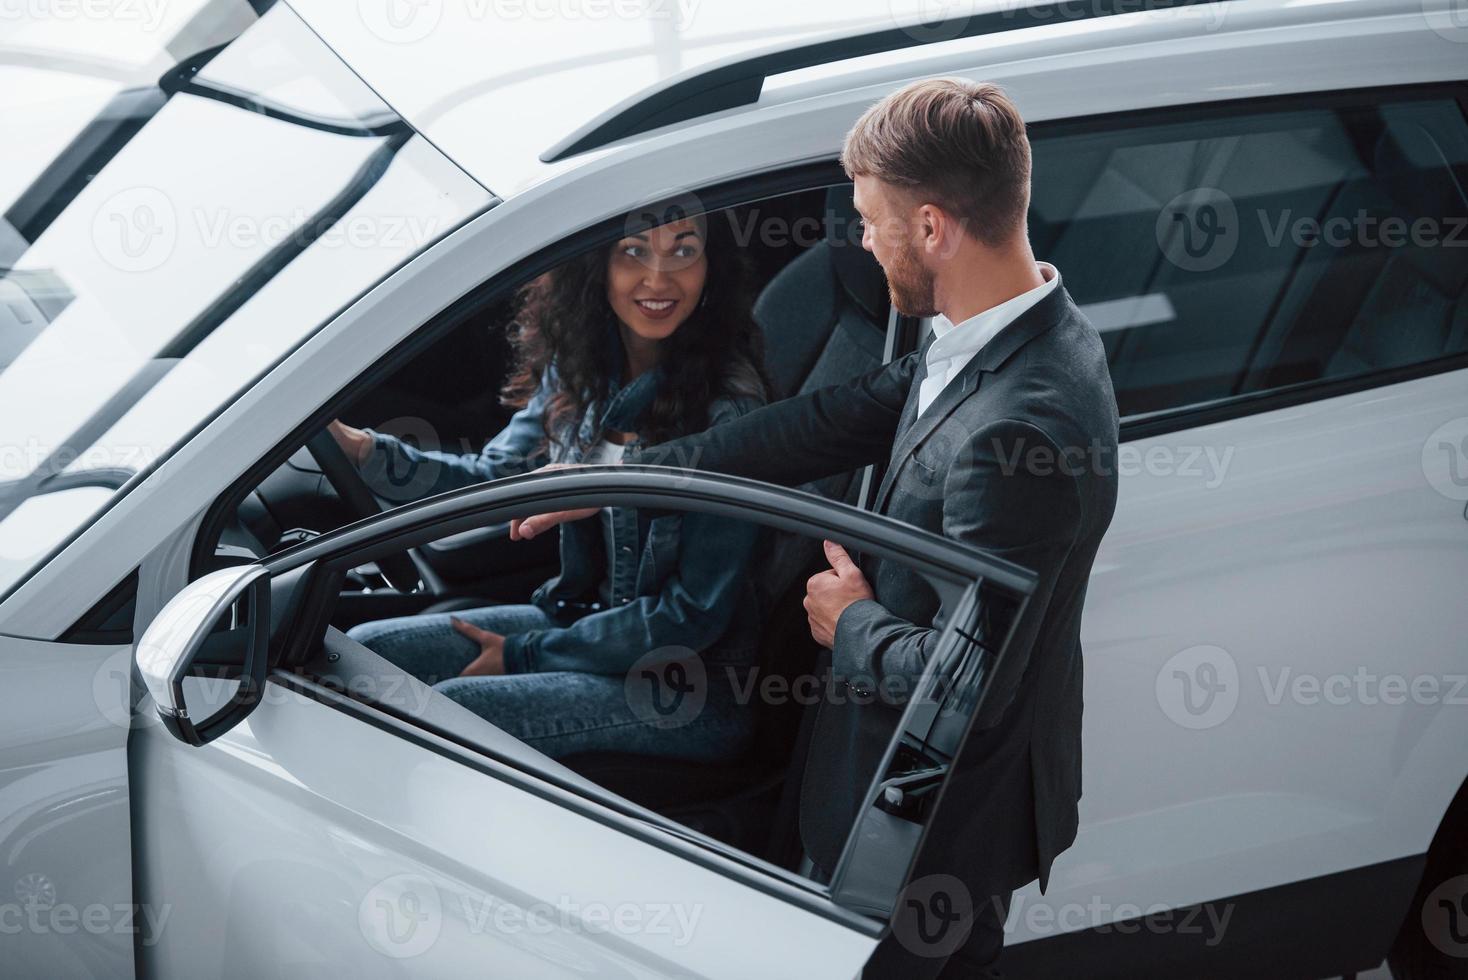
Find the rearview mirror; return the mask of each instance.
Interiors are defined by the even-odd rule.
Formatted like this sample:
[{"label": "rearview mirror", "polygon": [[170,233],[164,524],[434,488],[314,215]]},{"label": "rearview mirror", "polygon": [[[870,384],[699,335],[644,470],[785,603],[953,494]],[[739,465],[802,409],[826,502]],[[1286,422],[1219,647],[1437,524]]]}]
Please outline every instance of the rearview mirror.
[{"label": "rearview mirror", "polygon": [[[268,660],[269,618],[269,573],[263,566],[251,564],[220,569],[189,584],[164,606],[140,638],[135,657],[142,678],[157,707],[158,715],[175,738],[200,747],[238,724],[261,700]],[[238,669],[238,688],[220,708],[202,722],[192,719],[185,700],[184,678],[207,667],[225,671],[232,677]]]}]

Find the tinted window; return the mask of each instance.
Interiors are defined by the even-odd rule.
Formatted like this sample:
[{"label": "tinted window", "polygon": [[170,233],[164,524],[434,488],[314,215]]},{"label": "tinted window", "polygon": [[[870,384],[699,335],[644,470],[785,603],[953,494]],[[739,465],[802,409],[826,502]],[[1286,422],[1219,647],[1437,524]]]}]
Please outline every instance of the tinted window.
[{"label": "tinted window", "polygon": [[1062,132],[1035,138],[1031,234],[1037,256],[1057,264],[1071,293],[1103,334],[1123,416],[1133,416],[1324,379],[1361,376],[1468,351],[1468,212],[1464,192],[1468,134],[1459,105],[1445,98],[1330,109],[1265,112],[1106,131]]}]

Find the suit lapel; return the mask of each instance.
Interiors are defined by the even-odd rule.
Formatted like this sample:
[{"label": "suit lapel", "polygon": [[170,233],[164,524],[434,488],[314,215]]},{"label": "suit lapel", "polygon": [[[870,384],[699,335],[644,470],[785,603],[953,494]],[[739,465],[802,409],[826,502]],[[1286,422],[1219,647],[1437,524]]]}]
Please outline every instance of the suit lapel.
[{"label": "suit lapel", "polygon": [[978,390],[984,373],[996,371],[1024,344],[1056,323],[1070,303],[1068,294],[1061,284],[1014,321],[1006,326],[974,355],[956,377],[952,378],[920,417],[915,415],[921,383],[926,376],[926,354],[933,337],[924,345],[899,425],[894,447],[874,504],[876,513],[884,513],[892,488],[901,465],[934,429],[958,408],[960,404]]},{"label": "suit lapel", "polygon": [[[970,395],[977,390],[981,372],[980,360],[976,355],[941,391],[923,414],[915,419],[898,437],[877,495],[874,509],[879,513],[884,513],[889,495],[902,462],[921,444],[924,439]],[[915,411],[921,381],[915,377],[909,398],[909,406]]]}]

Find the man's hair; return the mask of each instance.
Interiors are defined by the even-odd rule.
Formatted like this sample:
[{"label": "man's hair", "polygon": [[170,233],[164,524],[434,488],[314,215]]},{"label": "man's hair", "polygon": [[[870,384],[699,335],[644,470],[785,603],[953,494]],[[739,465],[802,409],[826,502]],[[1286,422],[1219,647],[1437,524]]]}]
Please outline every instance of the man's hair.
[{"label": "man's hair", "polygon": [[904,190],[917,202],[930,201],[958,219],[967,234],[993,247],[1005,243],[1023,231],[1029,195],[1031,156],[1024,122],[1015,106],[999,86],[956,78],[926,79],[903,87],[869,108],[846,135],[840,161],[848,177],[871,176]]}]

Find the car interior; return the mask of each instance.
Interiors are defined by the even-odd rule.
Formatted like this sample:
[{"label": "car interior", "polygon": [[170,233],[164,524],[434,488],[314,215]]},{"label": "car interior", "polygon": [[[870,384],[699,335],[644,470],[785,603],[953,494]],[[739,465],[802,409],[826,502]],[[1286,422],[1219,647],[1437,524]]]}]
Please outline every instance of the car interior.
[{"label": "car interior", "polygon": [[[770,198],[738,209],[737,226],[820,229],[815,235],[754,236],[749,245],[760,287],[753,311],[766,345],[766,365],[775,400],[848,379],[882,364],[890,314],[885,277],[872,255],[864,250],[849,183]],[[801,756],[816,705],[754,698],[755,736],[743,757],[725,766],[615,753],[588,753],[563,759],[565,768],[598,786],[700,832],[793,871],[800,858],[796,821]],[[340,414],[344,422],[392,433],[426,447],[473,453],[502,427],[512,413],[497,398],[511,359],[505,333],[512,312],[509,299],[485,306],[380,384],[359,394]],[[556,535],[512,543],[505,524],[463,532],[414,550],[417,567],[394,572],[381,562],[353,569],[329,622],[338,632],[369,620],[527,601],[532,590],[559,570]],[[334,444],[317,436],[241,500],[234,523],[223,528],[215,554],[221,564],[270,554],[361,517],[363,505],[333,477]],[[787,679],[817,670],[820,649],[810,638],[803,603],[805,578],[826,567],[819,541],[765,528],[757,547],[757,599],[763,625],[756,677]],[[855,472],[830,477],[804,488],[833,500],[860,504],[864,474]],[[338,633],[328,632],[338,656],[360,660],[363,648]],[[425,586],[413,592],[395,587],[416,573]],[[434,710],[452,720],[457,706],[447,702]]]}]

